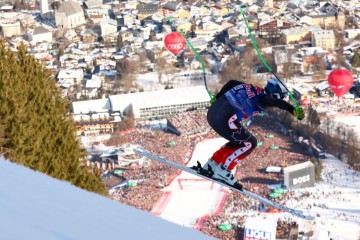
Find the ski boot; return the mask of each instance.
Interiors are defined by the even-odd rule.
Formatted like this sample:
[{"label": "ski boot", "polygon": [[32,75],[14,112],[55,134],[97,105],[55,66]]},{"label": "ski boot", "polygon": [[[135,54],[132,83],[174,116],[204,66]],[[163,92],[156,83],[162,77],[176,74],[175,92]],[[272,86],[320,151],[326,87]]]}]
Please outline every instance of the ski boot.
[{"label": "ski boot", "polygon": [[212,177],[212,178],[220,181],[226,184],[234,187],[240,190],[244,189],[243,188],[242,186],[237,180],[234,176],[232,172],[224,167],[221,163],[217,168],[214,169],[214,173]]},{"label": "ski boot", "polygon": [[213,177],[214,174],[217,168],[219,167],[217,163],[211,158],[209,158],[209,159],[205,164],[203,168],[206,172],[207,171],[209,177]]}]

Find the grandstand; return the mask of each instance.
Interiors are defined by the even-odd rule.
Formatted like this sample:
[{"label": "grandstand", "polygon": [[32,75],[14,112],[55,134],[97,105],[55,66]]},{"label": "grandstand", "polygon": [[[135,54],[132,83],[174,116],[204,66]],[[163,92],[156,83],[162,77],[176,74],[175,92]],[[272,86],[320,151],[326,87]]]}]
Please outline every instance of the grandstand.
[{"label": "grandstand", "polygon": [[112,95],[105,99],[92,100],[75,102],[72,103],[72,113],[74,120],[78,123],[80,131],[86,135],[87,131],[96,132],[101,132],[105,123],[106,126],[106,132],[113,132],[109,128],[109,124],[114,124],[119,121],[121,121],[121,117],[133,114],[136,120],[157,119],[170,115],[185,112],[189,110],[200,109],[204,109],[210,106],[209,96],[204,86],[194,86],[192,87],[188,87],[164,90],[141,92],[117,95]]},{"label": "grandstand", "polygon": [[188,87],[172,89],[133,93],[109,96],[107,99],[92,100],[75,102],[72,103],[72,112],[76,120],[82,115],[88,115],[91,113],[98,113],[107,112],[112,114],[119,113],[122,115],[128,115],[131,108],[132,109],[135,119],[148,119],[156,117],[162,117],[171,114],[184,112],[189,109],[194,109],[205,108],[209,106],[209,98],[205,86],[196,86],[192,87]]},{"label": "grandstand", "polygon": [[131,106],[135,119],[147,119],[169,115],[183,112],[187,110],[194,109],[205,108],[209,106],[209,98],[205,86],[196,86],[190,87],[153,91],[143,92],[109,96],[113,112],[119,112],[125,115],[129,114]]}]

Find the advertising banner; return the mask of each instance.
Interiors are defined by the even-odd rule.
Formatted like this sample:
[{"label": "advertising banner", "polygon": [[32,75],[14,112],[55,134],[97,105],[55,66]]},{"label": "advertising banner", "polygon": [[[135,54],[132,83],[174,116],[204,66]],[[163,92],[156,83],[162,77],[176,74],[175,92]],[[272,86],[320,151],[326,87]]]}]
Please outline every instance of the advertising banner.
[{"label": "advertising banner", "polygon": [[315,168],[314,164],[309,161],[302,163],[288,167],[284,168],[284,185],[288,188],[297,188],[310,187],[314,186],[315,182]]},{"label": "advertising banner", "polygon": [[260,218],[255,218],[247,218],[246,220],[244,232],[244,240],[276,240],[276,230],[277,222],[274,220],[267,220]]}]

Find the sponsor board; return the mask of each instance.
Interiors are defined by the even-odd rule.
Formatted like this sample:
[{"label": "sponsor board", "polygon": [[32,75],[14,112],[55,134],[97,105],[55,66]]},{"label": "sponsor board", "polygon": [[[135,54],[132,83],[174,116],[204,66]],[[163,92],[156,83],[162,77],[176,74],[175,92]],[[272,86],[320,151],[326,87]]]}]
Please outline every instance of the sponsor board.
[{"label": "sponsor board", "polygon": [[308,173],[308,175],[296,178],[293,178],[293,185],[295,185],[303,183],[310,181],[310,176]]},{"label": "sponsor board", "polygon": [[284,185],[288,188],[297,188],[310,187],[314,186],[315,182],[315,168],[314,164],[309,161],[302,163],[291,166],[284,168]]},{"label": "sponsor board", "polygon": [[274,220],[268,220],[256,217],[251,217],[246,219],[244,233],[244,240],[276,240],[276,230],[277,222]]},{"label": "sponsor board", "polygon": [[245,229],[245,233],[244,240],[272,240],[271,236],[271,232],[261,231],[262,230],[249,229]]}]

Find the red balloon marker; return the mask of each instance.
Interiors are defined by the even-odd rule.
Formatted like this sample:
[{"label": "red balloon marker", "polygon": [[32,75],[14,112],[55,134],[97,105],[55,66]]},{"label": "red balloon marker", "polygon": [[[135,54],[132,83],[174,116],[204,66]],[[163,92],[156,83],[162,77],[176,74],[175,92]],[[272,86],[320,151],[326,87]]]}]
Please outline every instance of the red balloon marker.
[{"label": "red balloon marker", "polygon": [[186,43],[185,38],[178,32],[173,32],[171,33],[166,35],[164,40],[165,46],[169,51],[176,55],[181,52],[184,47]]},{"label": "red balloon marker", "polygon": [[337,97],[342,97],[345,93],[349,91],[349,90],[353,85],[354,80],[351,72],[347,70],[343,69],[339,69],[332,71],[328,76],[328,82],[330,87]]}]

